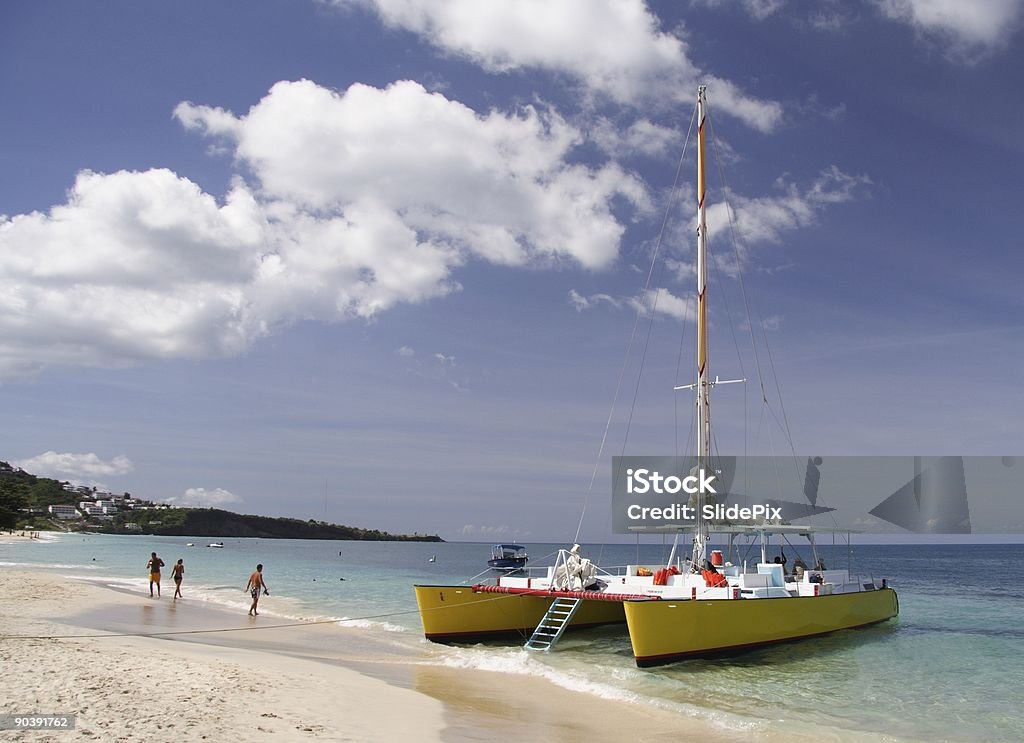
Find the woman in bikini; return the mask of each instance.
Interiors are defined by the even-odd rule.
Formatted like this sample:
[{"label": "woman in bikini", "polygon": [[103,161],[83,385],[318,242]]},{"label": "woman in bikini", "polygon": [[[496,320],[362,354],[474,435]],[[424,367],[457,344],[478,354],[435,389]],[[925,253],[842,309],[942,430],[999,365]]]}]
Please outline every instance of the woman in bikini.
[{"label": "woman in bikini", "polygon": [[183,559],[179,559],[172,569],[172,575],[175,585],[175,590],[174,599],[182,596],[180,589],[185,569],[183,563]]}]

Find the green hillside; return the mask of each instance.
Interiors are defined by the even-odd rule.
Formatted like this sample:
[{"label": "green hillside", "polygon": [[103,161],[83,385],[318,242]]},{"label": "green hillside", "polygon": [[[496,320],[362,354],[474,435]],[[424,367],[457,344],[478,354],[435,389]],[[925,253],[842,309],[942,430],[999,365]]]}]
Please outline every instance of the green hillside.
[{"label": "green hillside", "polygon": [[316,521],[239,514],[219,509],[175,508],[162,507],[120,511],[110,522],[85,518],[63,521],[52,520],[45,511],[48,506],[61,504],[76,505],[83,499],[84,493],[65,491],[62,482],[29,474],[0,461],[0,528],[80,530],[89,532],[214,537],[246,537],[388,541],[444,541],[437,535],[406,535]]}]

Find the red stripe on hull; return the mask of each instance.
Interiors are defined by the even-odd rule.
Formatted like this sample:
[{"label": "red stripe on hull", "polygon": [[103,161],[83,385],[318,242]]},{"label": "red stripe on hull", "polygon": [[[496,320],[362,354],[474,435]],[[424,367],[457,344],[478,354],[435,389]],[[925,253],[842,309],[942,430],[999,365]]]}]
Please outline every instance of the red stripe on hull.
[{"label": "red stripe on hull", "polygon": [[613,601],[620,602],[628,600],[632,601],[651,600],[660,600],[661,596],[651,596],[639,594],[628,594],[606,593],[594,591],[554,591],[550,590],[496,586],[477,584],[472,587],[472,591],[480,593],[494,593],[559,598],[571,598],[595,601]]}]

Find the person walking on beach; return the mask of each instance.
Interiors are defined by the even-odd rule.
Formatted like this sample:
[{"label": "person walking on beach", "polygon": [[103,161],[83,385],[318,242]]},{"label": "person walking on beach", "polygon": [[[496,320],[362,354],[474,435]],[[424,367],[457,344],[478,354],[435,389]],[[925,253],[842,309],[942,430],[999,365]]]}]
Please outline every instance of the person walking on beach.
[{"label": "person walking on beach", "polygon": [[270,595],[262,574],[263,564],[258,564],[255,571],[250,576],[245,590],[251,591],[252,600],[252,604],[249,611],[249,615],[258,615],[257,607],[261,590],[264,595]]},{"label": "person walking on beach", "polygon": [[175,585],[175,590],[174,599],[182,596],[180,589],[185,569],[183,563],[183,559],[179,559],[172,569],[172,575]]},{"label": "person walking on beach", "polygon": [[155,552],[151,552],[151,558],[146,565],[149,571],[149,586],[151,597],[153,597],[153,587],[155,582],[157,593],[157,597],[160,597],[160,584],[161,574],[160,570],[164,566],[164,562],[159,558]]}]

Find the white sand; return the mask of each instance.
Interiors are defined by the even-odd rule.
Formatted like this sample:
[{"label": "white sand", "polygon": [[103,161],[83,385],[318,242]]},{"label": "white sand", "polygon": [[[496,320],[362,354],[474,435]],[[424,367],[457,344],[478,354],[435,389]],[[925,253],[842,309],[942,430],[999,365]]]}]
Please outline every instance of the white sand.
[{"label": "white sand", "polygon": [[[386,741],[391,742],[511,740],[534,741],[674,741],[726,742],[769,738],[752,730],[727,732],[706,722],[653,707],[612,701],[559,687],[542,678],[438,666],[424,655],[403,655],[364,638],[359,654],[350,652],[356,638],[332,625],[268,628],[279,622],[269,617],[248,618],[189,603],[129,594],[43,572],[0,571],[0,712],[11,714],[76,714],[75,732],[32,732],[32,741],[100,740],[105,741]],[[206,630],[214,627],[234,627],[230,632],[149,637],[115,637],[110,631],[133,633]],[[26,733],[0,732],[0,742]],[[60,639],[27,639],[23,636],[64,637]]]},{"label": "white sand", "polygon": [[[175,642],[151,638],[110,638],[44,640],[0,639],[0,711],[11,714],[77,714],[75,732],[31,733],[32,741],[65,741],[84,738],[108,741],[181,741],[224,740],[294,741],[308,739],[340,741],[437,741],[444,726],[443,704],[425,695],[393,686],[342,667],[255,650]],[[136,603],[145,599],[123,596],[96,586],[65,582],[55,575],[6,571],[0,574],[0,635],[68,635],[76,631],[49,619],[113,600]],[[0,733],[4,738],[25,733]]]}]

